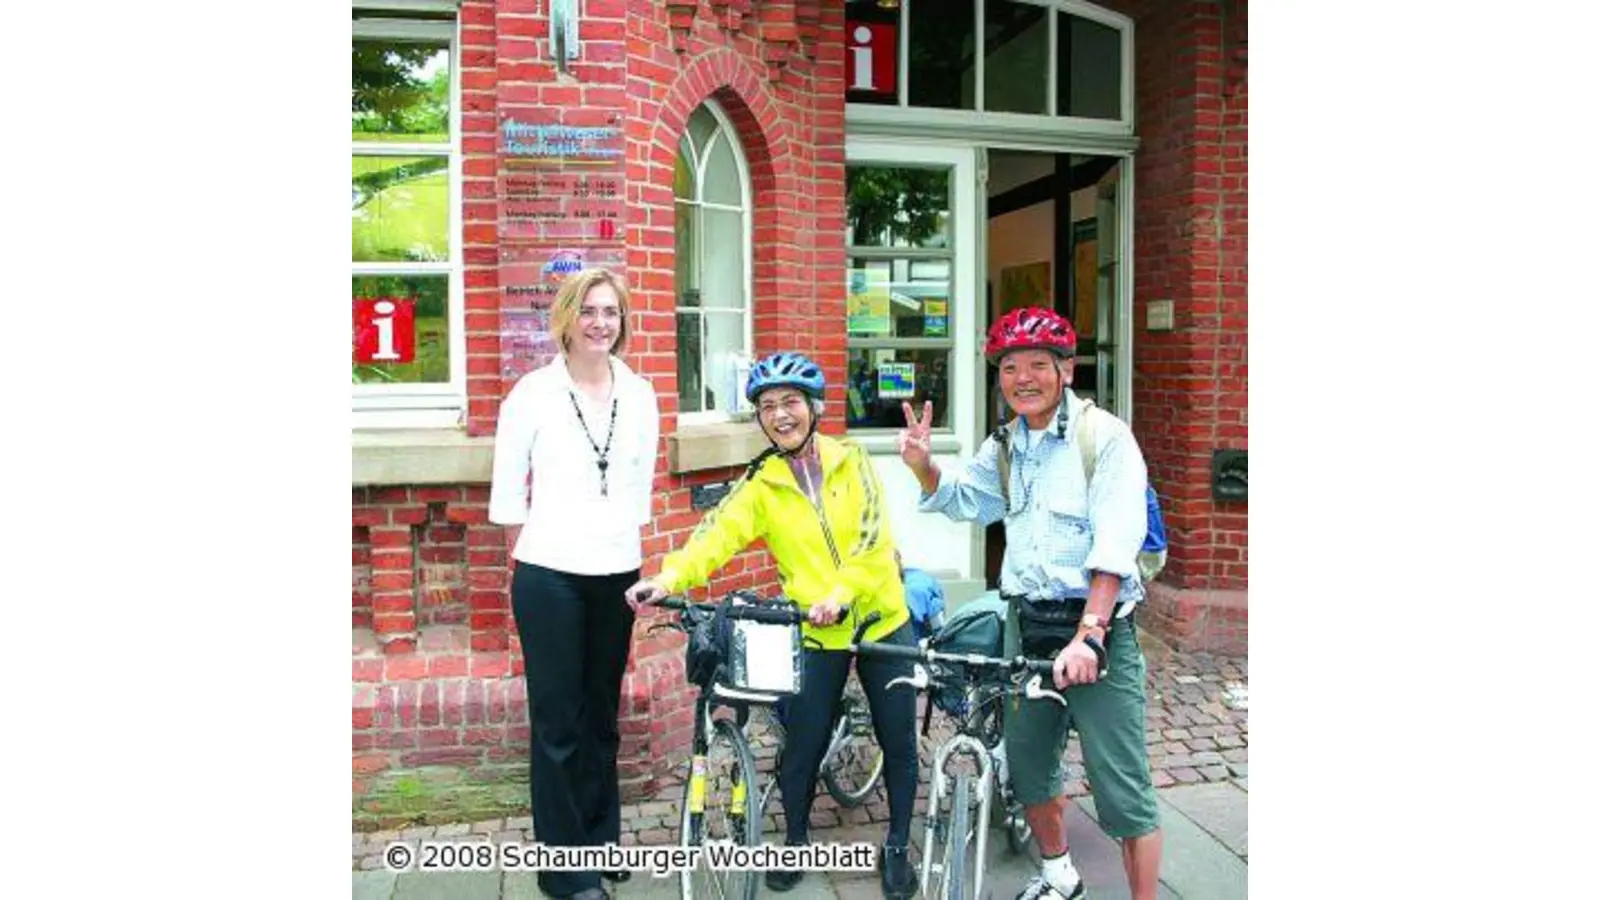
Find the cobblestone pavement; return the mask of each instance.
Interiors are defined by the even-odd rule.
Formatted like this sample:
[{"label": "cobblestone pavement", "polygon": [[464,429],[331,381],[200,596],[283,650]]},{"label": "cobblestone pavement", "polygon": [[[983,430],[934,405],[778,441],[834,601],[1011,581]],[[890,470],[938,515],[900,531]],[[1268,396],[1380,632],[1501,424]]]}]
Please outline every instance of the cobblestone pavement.
[{"label": "cobblestone pavement", "polygon": [[[1174,651],[1145,634],[1141,635],[1148,662],[1147,738],[1156,787],[1230,781],[1247,790],[1247,658]],[[446,838],[469,835],[487,835],[492,841],[533,841],[529,816],[478,822],[353,834],[353,869],[382,870],[381,852],[390,841]],[[623,845],[676,843],[682,786],[681,776],[665,780],[653,798],[622,805]],[[841,809],[821,787],[812,812],[812,830],[853,829],[888,822],[887,802],[881,784],[864,804],[854,809]],[[762,783],[770,779],[777,743],[759,715],[752,718],[752,743]],[[922,815],[927,795],[931,748],[951,727],[936,711],[930,739],[924,738],[916,815]],[[1088,794],[1076,740],[1067,747],[1067,794],[1078,798]],[[765,834],[782,834],[781,798],[774,792],[766,810]]]}]

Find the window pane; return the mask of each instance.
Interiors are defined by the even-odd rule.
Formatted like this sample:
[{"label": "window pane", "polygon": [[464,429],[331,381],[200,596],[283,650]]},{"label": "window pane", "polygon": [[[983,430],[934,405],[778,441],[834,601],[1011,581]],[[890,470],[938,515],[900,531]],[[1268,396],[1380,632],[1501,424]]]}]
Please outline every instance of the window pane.
[{"label": "window pane", "polygon": [[687,140],[681,140],[675,168],[674,186],[675,198],[687,200],[696,200],[694,180],[694,167],[691,157],[691,152],[688,147]]},{"label": "window pane", "polygon": [[724,131],[716,136],[706,168],[703,201],[739,206],[744,204],[742,184],[729,134]]},{"label": "window pane", "polygon": [[1048,115],[1047,100],[1049,53],[1048,10],[1043,7],[1004,0],[987,0],[985,7],[985,79],[984,110]]},{"label": "window pane", "polygon": [[385,38],[384,40],[354,40],[352,71],[352,119],[354,139],[360,141],[446,142],[449,138],[450,93],[450,62],[448,44],[440,42],[404,42]]},{"label": "window pane", "polygon": [[950,338],[949,301],[952,292],[948,261],[868,260],[852,259],[847,272],[847,332],[853,338],[923,337]]},{"label": "window pane", "polygon": [[677,317],[677,366],[680,407],[680,412],[699,412],[703,410],[702,392],[701,317],[697,312],[678,312]]},{"label": "window pane", "polygon": [[744,314],[708,312],[704,314],[705,327],[704,364],[702,371],[707,391],[707,410],[730,412],[734,408],[732,400],[744,386],[735,382],[734,357],[745,353]]},{"label": "window pane", "polygon": [[949,351],[930,349],[851,349],[848,354],[847,423],[851,428],[883,428],[898,429],[906,426],[901,404],[909,401],[920,416],[923,401],[932,400],[934,428],[949,428],[948,389]]},{"label": "window pane", "polygon": [[354,261],[443,261],[449,259],[448,221],[449,199],[446,157],[357,156],[353,158],[352,193],[352,248]]},{"label": "window pane", "polygon": [[949,247],[950,169],[942,169],[854,166],[847,169],[849,244],[864,247]]},{"label": "window pane", "polygon": [[412,275],[408,276],[353,276],[353,295],[355,299],[384,298],[411,299],[414,303],[414,349],[412,362],[402,363],[366,363],[353,365],[353,379],[355,383],[383,384],[394,383],[448,383],[450,374],[449,346],[448,281],[446,275]]},{"label": "window pane", "polygon": [[711,136],[719,129],[718,121],[708,108],[702,105],[695,110],[688,124],[687,130],[693,142],[694,147],[698,154],[703,157],[708,147]]},{"label": "window pane", "polygon": [[679,306],[700,306],[699,287],[696,270],[697,226],[698,207],[681,202],[676,204],[675,230],[676,240],[674,257],[675,267],[675,282]]},{"label": "window pane", "polygon": [[909,80],[908,101],[911,106],[975,109],[975,5],[972,0],[916,0],[909,8]]},{"label": "window pane", "polygon": [[700,214],[703,226],[701,247],[702,261],[700,273],[701,303],[709,307],[728,307],[742,309],[746,307],[746,286],[744,257],[745,239],[742,214],[725,210],[701,209]]},{"label": "window pane", "polygon": [[1058,28],[1058,45],[1057,94],[1058,114],[1099,119],[1119,119],[1121,115],[1121,38],[1117,29],[1080,17],[1062,14]]}]

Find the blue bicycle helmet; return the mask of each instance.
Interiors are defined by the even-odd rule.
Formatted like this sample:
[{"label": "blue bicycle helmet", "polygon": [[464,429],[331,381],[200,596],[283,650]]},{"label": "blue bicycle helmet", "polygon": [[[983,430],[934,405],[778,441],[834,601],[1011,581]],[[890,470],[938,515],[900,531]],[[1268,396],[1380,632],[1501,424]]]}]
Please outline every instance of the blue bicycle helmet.
[{"label": "blue bicycle helmet", "polygon": [[760,393],[771,388],[783,386],[792,387],[817,400],[824,399],[825,381],[821,368],[804,355],[796,352],[780,352],[760,360],[751,369],[746,388],[746,398],[753,403]]}]

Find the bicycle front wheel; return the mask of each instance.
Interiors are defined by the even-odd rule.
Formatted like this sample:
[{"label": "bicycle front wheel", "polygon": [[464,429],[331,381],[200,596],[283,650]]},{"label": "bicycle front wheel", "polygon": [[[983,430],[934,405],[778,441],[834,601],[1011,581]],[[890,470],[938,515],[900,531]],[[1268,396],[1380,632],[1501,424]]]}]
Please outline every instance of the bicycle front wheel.
[{"label": "bicycle front wheel", "polygon": [[870,796],[882,777],[885,756],[873,735],[870,711],[863,698],[847,694],[841,706],[841,715],[835,724],[822,774],[824,785],[829,793],[842,808],[857,808]]},{"label": "bicycle front wheel", "polygon": [[[713,723],[704,758],[693,760],[683,802],[681,845],[702,847],[711,842],[726,843],[741,847],[756,847],[761,829],[755,763],[745,736],[733,721],[720,718]],[[755,900],[759,871],[712,867],[709,859],[703,856],[698,867],[680,872],[680,896],[685,900]]]},{"label": "bicycle front wheel", "polygon": [[941,900],[962,900],[966,896],[967,854],[969,827],[969,804],[971,791],[968,772],[958,772],[955,777],[951,800],[949,826],[943,869],[943,884],[940,894]]}]

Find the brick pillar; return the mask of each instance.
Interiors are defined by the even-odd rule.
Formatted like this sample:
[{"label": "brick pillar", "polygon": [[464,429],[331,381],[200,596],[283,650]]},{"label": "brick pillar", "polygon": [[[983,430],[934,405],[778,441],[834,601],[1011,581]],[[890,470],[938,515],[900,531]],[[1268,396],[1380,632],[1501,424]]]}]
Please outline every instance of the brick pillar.
[{"label": "brick pillar", "polygon": [[[1247,10],[1243,2],[1146,3],[1137,15],[1137,113],[1142,149],[1136,160],[1134,278],[1135,428],[1164,507],[1171,546],[1168,569],[1152,592],[1151,626],[1187,647],[1242,650],[1246,579],[1246,518],[1241,504],[1220,504],[1212,498],[1211,471],[1214,450],[1245,448],[1247,428],[1245,208],[1244,40]],[[1173,302],[1174,329],[1155,333],[1145,328],[1149,303],[1160,300]]]}]

